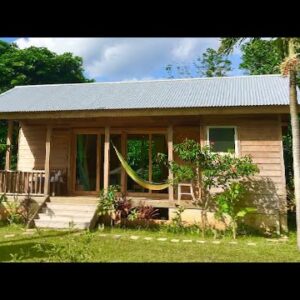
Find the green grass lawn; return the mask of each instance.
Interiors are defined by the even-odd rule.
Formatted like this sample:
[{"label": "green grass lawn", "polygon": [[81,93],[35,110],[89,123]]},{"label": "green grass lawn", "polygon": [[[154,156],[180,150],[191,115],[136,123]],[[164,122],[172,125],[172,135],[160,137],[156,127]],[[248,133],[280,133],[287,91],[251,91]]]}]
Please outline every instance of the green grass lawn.
[{"label": "green grass lawn", "polygon": [[[156,232],[143,230],[117,229],[89,232],[77,232],[45,230],[39,232],[33,229],[33,234],[24,234],[25,230],[19,226],[1,226],[0,231],[0,262],[7,262],[47,262],[62,261],[71,262],[75,261],[90,262],[300,262],[300,254],[297,250],[295,232],[290,233],[287,241],[271,242],[267,238],[255,236],[247,237],[240,237],[236,240],[237,244],[230,244],[233,240],[227,237],[218,240],[219,244],[213,243],[217,240],[209,238],[204,239],[194,234],[173,234],[161,231]],[[168,238],[159,242],[158,238]],[[145,240],[144,237],[150,237],[150,240]],[[131,239],[136,235],[139,239]],[[180,240],[172,243],[172,239]],[[206,243],[197,243],[201,240]]]}]

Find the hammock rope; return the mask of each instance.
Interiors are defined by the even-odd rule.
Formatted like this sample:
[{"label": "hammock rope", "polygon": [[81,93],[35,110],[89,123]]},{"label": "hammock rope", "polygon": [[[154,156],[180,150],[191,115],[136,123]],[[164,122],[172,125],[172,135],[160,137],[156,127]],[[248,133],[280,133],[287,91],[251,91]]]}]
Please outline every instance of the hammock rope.
[{"label": "hammock rope", "polygon": [[112,144],[113,147],[122,166],[125,170],[128,175],[129,176],[137,183],[143,187],[150,190],[162,190],[167,188],[171,185],[168,183],[156,183],[147,181],[138,176],[138,175],[130,166],[125,160],[114,145]]}]

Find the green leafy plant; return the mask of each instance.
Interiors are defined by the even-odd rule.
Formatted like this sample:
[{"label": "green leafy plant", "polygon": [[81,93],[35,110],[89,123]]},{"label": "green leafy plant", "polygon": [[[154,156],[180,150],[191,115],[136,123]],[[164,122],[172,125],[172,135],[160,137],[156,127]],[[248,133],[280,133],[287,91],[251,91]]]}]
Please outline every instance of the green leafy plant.
[{"label": "green leafy plant", "polygon": [[172,217],[171,222],[167,227],[168,231],[172,232],[173,233],[178,233],[184,231],[184,224],[182,220],[182,213],[183,213],[185,209],[183,206],[177,205],[177,210],[173,213],[175,214],[173,218]]},{"label": "green leafy plant", "polygon": [[109,217],[111,222],[111,226],[113,226],[114,222],[116,219],[116,212],[118,204],[118,200],[117,193],[119,190],[119,186],[115,186],[111,185],[113,186],[109,186],[107,190],[101,190],[98,205],[98,214],[101,216],[107,216]]},{"label": "green leafy plant", "polygon": [[123,225],[128,226],[126,227],[141,228],[158,228],[159,224],[155,223],[154,219],[159,216],[159,210],[149,205],[145,205],[145,203],[140,203],[138,206],[131,209],[126,219],[123,219]]},{"label": "green leafy plant", "polygon": [[204,236],[205,232],[208,228],[207,212],[215,206],[213,193],[211,191],[215,188],[220,188],[224,191],[229,188],[232,182],[238,182],[245,179],[259,171],[258,167],[253,162],[250,156],[238,157],[231,153],[222,154],[213,152],[209,146],[201,147],[200,144],[193,140],[186,139],[181,143],[174,145],[174,151],[183,163],[171,162],[165,162],[174,174],[173,184],[175,185],[181,182],[188,182],[192,183],[196,199],[194,204],[201,208],[201,218],[202,222],[201,226],[202,230],[202,236]]},{"label": "green leafy plant", "polygon": [[135,208],[131,210],[127,217],[128,220],[130,221],[134,221],[138,219],[138,212],[136,208]]},{"label": "green leafy plant", "polygon": [[34,207],[35,201],[33,201],[29,194],[27,195],[26,195],[24,199],[20,201],[18,197],[14,197],[14,199],[9,201],[6,195],[2,195],[0,198],[0,204],[4,209],[4,213],[8,222],[11,224],[15,223],[16,224],[27,224],[30,219],[36,208]]},{"label": "green leafy plant", "polygon": [[11,258],[11,262],[18,262],[22,261],[26,258],[30,256],[27,254],[26,256],[23,249],[21,247],[20,252],[21,253],[11,253],[9,254]]},{"label": "green leafy plant", "polygon": [[21,204],[18,200],[14,199],[13,201],[6,201],[4,205],[7,216],[7,221],[11,224],[19,224],[24,223],[23,212],[23,210]]},{"label": "green leafy plant", "polygon": [[68,234],[64,240],[64,244],[47,243],[46,241],[36,244],[31,248],[41,254],[48,256],[45,261],[50,262],[58,261],[61,262],[86,262],[91,260],[92,256],[90,244],[92,241],[92,234],[87,230],[82,236],[78,237],[74,237],[74,231],[72,226],[70,226]]},{"label": "green leafy plant", "polygon": [[1,196],[0,194],[0,205],[7,201],[7,197],[6,194],[2,194]]},{"label": "green leafy plant", "polygon": [[177,206],[177,210],[175,211],[175,215],[172,219],[172,223],[176,226],[181,227],[183,226],[182,215],[183,211],[184,213],[185,208],[182,206]]},{"label": "green leafy plant", "polygon": [[98,206],[98,212],[99,216],[102,216],[108,218],[111,226],[120,223],[122,219],[126,219],[131,213],[131,217],[133,216],[132,211],[132,207],[131,200],[126,198],[126,196],[122,194],[118,196],[118,192],[121,187],[112,185],[108,187],[107,191],[101,190]]},{"label": "green leafy plant", "polygon": [[159,216],[159,211],[152,206],[150,205],[145,205],[145,203],[141,203],[136,209],[137,213],[137,218],[141,220],[149,220],[153,219],[158,216]]},{"label": "green leafy plant", "polygon": [[238,220],[243,219],[247,214],[251,212],[255,212],[256,210],[255,208],[247,207],[241,207],[241,202],[244,198],[244,197],[247,192],[247,190],[243,184],[238,182],[233,182],[222,192],[217,194],[214,198],[215,202],[217,206],[217,210],[215,216],[220,219],[223,219],[229,216],[230,218],[230,227],[232,231],[233,238],[236,239],[238,223]]}]

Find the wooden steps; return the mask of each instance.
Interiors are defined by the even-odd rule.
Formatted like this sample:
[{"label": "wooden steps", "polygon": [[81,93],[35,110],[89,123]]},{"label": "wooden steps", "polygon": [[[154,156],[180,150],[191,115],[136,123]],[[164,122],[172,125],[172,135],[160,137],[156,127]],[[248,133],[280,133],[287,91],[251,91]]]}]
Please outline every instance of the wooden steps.
[{"label": "wooden steps", "polygon": [[62,203],[71,204],[97,204],[99,199],[100,198],[94,197],[75,196],[66,196],[64,197],[50,197],[50,202],[53,203],[57,203],[64,204]]},{"label": "wooden steps", "polygon": [[34,220],[36,227],[41,228],[53,228],[57,229],[60,228],[62,229],[72,227],[78,229],[89,229],[93,227],[97,219],[97,214],[96,212],[98,199],[90,197],[51,197],[49,202],[47,202],[41,213],[38,214],[38,218]]}]

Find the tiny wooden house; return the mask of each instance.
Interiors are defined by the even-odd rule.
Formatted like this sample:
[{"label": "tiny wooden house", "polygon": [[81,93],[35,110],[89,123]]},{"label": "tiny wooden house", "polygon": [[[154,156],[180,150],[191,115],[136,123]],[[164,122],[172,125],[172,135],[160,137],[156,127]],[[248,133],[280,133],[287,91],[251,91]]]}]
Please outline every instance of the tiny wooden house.
[{"label": "tiny wooden house", "polygon": [[[157,164],[155,156],[158,152],[165,153],[170,160],[177,159],[173,153],[173,144],[180,142],[187,138],[197,140],[201,145],[214,144],[216,151],[226,151],[230,147],[238,155],[250,154],[260,169],[259,177],[267,183],[264,188],[258,189],[255,201],[258,211],[249,218],[254,226],[279,226],[286,227],[286,201],[285,174],[282,139],[282,130],[287,124],[289,116],[288,78],[278,75],[254,76],[143,81],[131,82],[98,83],[22,86],[18,86],[0,95],[0,119],[8,120],[9,126],[7,144],[11,143],[12,122],[19,124],[18,157],[17,170],[10,170],[10,147],[7,148],[5,170],[0,171],[0,193],[24,195],[29,190],[32,196],[50,198],[50,202],[56,199],[86,199],[86,203],[111,184],[119,184],[123,193],[134,199],[148,201],[151,205],[173,208],[177,200],[177,189],[171,186],[167,189],[159,192],[144,189],[129,178],[117,158],[111,146],[110,140],[144,179],[160,182],[173,176],[170,172]],[[186,218],[197,220],[194,206],[186,204],[191,211],[189,216],[186,211]]]}]

